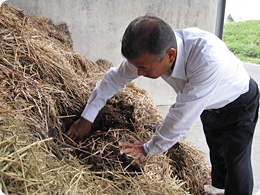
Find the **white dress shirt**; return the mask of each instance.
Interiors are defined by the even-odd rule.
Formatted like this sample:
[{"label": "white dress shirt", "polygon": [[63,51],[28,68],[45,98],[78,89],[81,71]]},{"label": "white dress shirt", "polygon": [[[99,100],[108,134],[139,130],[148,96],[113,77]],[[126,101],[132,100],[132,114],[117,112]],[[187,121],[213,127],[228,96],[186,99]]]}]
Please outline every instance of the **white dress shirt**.
[{"label": "white dress shirt", "polygon": [[[158,126],[154,135],[148,142],[144,144],[144,148],[147,153],[156,154],[166,151],[179,141],[189,130],[204,110],[221,108],[234,100],[244,93],[248,91],[250,78],[243,65],[219,38],[212,34],[197,28],[188,28],[174,31],[177,39],[177,55],[175,64],[173,69],[166,72],[162,77],[177,93],[176,103],[172,105],[167,116],[162,123]],[[126,60],[117,67],[112,67],[104,76],[103,80],[97,83],[97,85],[89,99],[87,104],[81,116],[91,122],[94,121],[100,109],[105,105],[106,101],[123,88],[128,83],[138,77],[137,68]]]}]

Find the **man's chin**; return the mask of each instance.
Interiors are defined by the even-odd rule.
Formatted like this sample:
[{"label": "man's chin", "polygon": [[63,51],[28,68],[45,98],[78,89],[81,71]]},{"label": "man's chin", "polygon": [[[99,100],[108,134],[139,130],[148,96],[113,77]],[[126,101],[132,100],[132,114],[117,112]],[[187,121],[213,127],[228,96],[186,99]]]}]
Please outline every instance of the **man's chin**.
[{"label": "man's chin", "polygon": [[155,77],[156,76],[144,76],[144,77],[152,79],[156,79],[160,77],[159,76]]}]

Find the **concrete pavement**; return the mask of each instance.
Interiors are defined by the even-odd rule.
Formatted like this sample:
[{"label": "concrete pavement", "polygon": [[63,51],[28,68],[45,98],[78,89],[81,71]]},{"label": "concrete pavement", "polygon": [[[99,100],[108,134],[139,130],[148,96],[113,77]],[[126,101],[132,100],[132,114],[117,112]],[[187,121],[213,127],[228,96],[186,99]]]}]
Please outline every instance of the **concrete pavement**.
[{"label": "concrete pavement", "polygon": [[[209,153],[208,146],[207,146],[205,137],[202,129],[202,125],[199,118],[193,127],[188,133],[185,137],[185,140],[192,145],[193,145],[199,149],[203,154],[205,158],[206,162],[208,162],[210,167]],[[254,177],[254,194],[256,193],[260,195],[260,191],[259,193],[257,193],[260,189],[260,136],[260,118],[259,121],[256,127],[253,141],[252,150],[252,162]],[[246,69],[249,75],[258,83],[260,89],[260,65],[258,65],[250,63],[244,63]],[[169,108],[172,105],[165,105],[161,106],[158,106],[159,112],[160,110],[164,118],[167,115]]]}]

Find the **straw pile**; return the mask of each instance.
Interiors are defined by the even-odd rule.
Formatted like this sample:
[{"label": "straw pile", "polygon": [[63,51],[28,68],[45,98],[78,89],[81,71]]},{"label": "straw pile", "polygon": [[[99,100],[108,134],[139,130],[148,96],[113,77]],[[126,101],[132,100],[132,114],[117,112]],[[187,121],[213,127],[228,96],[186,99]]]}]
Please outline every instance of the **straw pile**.
[{"label": "straw pile", "polygon": [[124,133],[132,134],[144,142],[148,140],[162,120],[161,115],[147,93],[132,84],[127,85],[124,89],[109,100],[98,116],[93,125],[93,132],[90,137],[78,144],[67,145],[64,141],[64,134],[81,113],[96,83],[112,65],[105,60],[100,60],[96,63],[73,52],[71,38],[65,24],[61,25],[54,25],[51,20],[27,15],[22,11],[5,3],[1,5],[0,14],[0,117],[0,189],[6,194],[150,194],[204,194],[203,185],[209,182],[209,171],[202,157],[197,150],[183,142],[179,143],[166,154],[150,157],[137,161],[128,156],[119,154],[118,140],[125,140]]}]

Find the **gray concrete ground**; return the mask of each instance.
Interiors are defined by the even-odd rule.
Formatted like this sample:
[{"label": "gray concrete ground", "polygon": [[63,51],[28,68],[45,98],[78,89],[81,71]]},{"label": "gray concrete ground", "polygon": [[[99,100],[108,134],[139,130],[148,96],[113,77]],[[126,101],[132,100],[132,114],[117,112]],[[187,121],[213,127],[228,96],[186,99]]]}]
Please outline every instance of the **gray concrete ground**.
[{"label": "gray concrete ground", "polygon": [[[185,140],[192,145],[193,145],[199,149],[202,153],[206,161],[209,165],[210,167],[209,153],[208,146],[207,146],[205,137],[202,129],[202,125],[200,121],[200,119],[198,119],[194,126],[192,128],[185,137]],[[252,149],[252,162],[254,177],[254,194],[260,195],[260,148],[260,118],[259,121],[256,127],[254,137]],[[249,63],[244,63],[246,69],[250,76],[258,83],[258,84],[260,88],[260,65],[257,65]],[[172,105],[165,105],[157,107],[162,114],[164,118],[167,115],[169,108]]]}]

